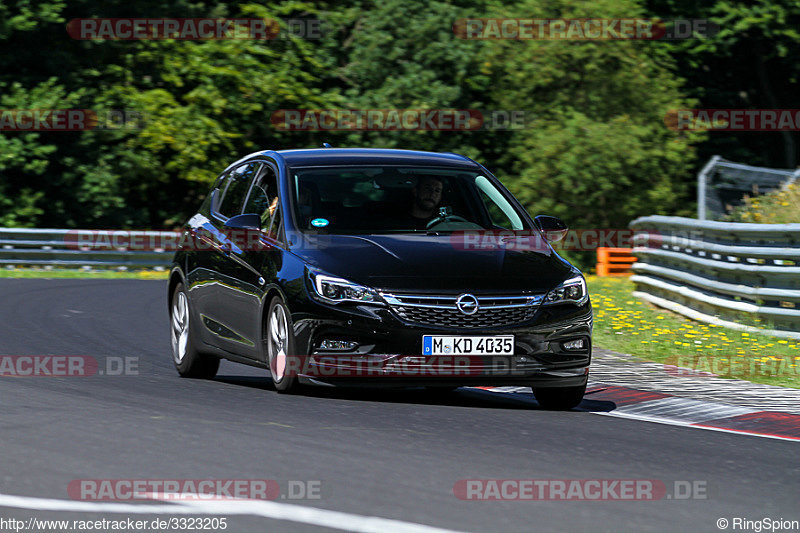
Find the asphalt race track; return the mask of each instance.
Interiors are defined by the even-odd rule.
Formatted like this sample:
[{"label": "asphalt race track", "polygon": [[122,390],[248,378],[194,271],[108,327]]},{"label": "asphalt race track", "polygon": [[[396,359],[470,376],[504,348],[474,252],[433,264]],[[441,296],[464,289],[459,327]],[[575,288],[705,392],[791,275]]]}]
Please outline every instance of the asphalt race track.
[{"label": "asphalt race track", "polygon": [[[548,412],[526,403],[468,388],[439,395],[421,391],[398,391],[309,389],[299,395],[278,395],[260,370],[224,362],[215,381],[180,379],[171,365],[165,281],[126,280],[0,280],[0,356],[79,355],[96,358],[101,371],[126,358],[136,366],[128,375],[97,374],[85,377],[0,377],[0,458],[0,518],[108,519],[195,516],[229,517],[227,531],[390,531],[432,531],[436,528],[469,531],[718,531],[718,519],[800,519],[800,450],[798,443],[596,415],[591,412],[614,409],[608,402],[585,400],[582,407],[590,412]],[[188,508],[175,503],[144,502],[141,512],[101,507],[111,502],[89,502],[74,498],[68,490],[71,481],[90,479],[234,479],[275,479],[283,495],[270,502],[195,502]],[[464,479],[611,480],[660,480],[668,495],[655,501],[463,501],[454,495],[454,484]],[[672,492],[676,482],[704,487],[706,492],[684,499]],[[286,497],[291,486],[319,487],[318,497],[297,499]]]}]

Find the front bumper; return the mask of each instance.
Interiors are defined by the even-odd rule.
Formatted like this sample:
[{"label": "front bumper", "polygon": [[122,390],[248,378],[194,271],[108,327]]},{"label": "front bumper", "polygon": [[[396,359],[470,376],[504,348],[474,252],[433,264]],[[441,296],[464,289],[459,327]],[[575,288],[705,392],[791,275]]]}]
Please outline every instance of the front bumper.
[{"label": "front bumper", "polygon": [[589,366],[560,370],[534,369],[528,366],[514,364],[513,358],[503,357],[484,358],[460,356],[469,363],[458,362],[459,356],[449,358],[456,362],[429,361],[408,363],[401,360],[408,356],[369,356],[372,360],[344,363],[340,360],[314,361],[299,376],[301,382],[310,384],[344,386],[418,387],[503,386],[568,387],[585,385],[588,379]]},{"label": "front bumper", "polygon": [[[313,302],[293,315],[298,356],[291,366],[303,383],[349,386],[360,385],[397,387],[418,386],[499,386],[570,387],[586,385],[591,358],[592,306],[588,301],[582,306],[567,304],[538,308],[529,321],[510,327],[472,329],[422,326],[403,321],[388,308],[368,306],[334,307]],[[514,354],[506,356],[422,356],[422,339],[424,335],[492,336],[514,334]],[[324,350],[321,343],[324,339],[352,342],[356,345],[350,350]],[[584,340],[584,348],[579,350],[565,350],[563,343],[580,338]]]}]

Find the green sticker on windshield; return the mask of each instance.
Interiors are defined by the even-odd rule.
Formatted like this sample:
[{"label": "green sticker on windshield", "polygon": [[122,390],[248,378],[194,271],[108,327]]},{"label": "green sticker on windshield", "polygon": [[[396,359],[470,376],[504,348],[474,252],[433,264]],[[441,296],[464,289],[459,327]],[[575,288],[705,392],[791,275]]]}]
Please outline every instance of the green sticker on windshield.
[{"label": "green sticker on windshield", "polygon": [[323,227],[327,226],[330,222],[326,219],[322,218],[316,218],[311,221],[311,224],[315,227]]}]

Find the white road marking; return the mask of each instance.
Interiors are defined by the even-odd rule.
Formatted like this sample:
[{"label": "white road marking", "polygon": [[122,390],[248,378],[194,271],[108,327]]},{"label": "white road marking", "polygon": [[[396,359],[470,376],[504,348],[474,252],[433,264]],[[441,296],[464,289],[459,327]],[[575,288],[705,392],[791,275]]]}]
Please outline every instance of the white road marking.
[{"label": "white road marking", "polygon": [[756,433],[745,430],[737,430],[724,428],[689,424],[683,421],[673,420],[669,420],[661,418],[650,417],[646,415],[639,415],[623,412],[609,411],[611,412],[597,412],[585,411],[598,415],[643,421],[683,427],[741,435],[780,440],[798,443],[798,439],[789,437],[760,433]]},{"label": "white road marking", "polygon": [[[577,410],[593,414],[704,430],[796,442],[800,439],[749,431],[699,425],[708,420],[737,416],[761,411],[762,410],[677,397],[672,397],[627,405],[622,405],[611,411],[592,411],[578,406]],[[522,395],[514,391],[515,387],[496,387],[489,389],[470,388],[468,389],[496,394],[511,394],[519,400],[531,403],[536,403],[530,394]],[[586,395],[588,399],[592,399],[590,395]]]},{"label": "white road marking", "polygon": [[361,533],[381,533],[385,532],[414,533],[456,533],[452,530],[398,520],[340,512],[298,505],[262,500],[183,501],[157,505],[63,500],[0,494],[0,507],[16,508],[43,511],[59,511],[64,512],[179,515],[194,514],[227,515],[247,515],[308,524],[316,526]]},{"label": "white road marking", "polygon": [[619,406],[616,411],[622,414],[635,416],[642,415],[655,419],[684,422],[690,425],[718,419],[730,418],[758,412],[759,410],[711,402],[707,402],[679,397],[669,397],[626,405]]}]

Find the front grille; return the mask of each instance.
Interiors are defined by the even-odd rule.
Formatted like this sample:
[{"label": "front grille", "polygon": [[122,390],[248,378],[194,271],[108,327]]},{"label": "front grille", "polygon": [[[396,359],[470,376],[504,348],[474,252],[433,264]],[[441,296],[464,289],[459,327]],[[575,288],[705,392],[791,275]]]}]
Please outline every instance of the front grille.
[{"label": "front grille", "polygon": [[460,311],[456,305],[458,296],[431,295],[406,295],[382,294],[392,310],[402,320],[418,325],[440,328],[489,328],[510,326],[524,322],[533,316],[544,295],[497,296],[485,296],[477,297],[478,309],[474,314],[469,315]]}]

